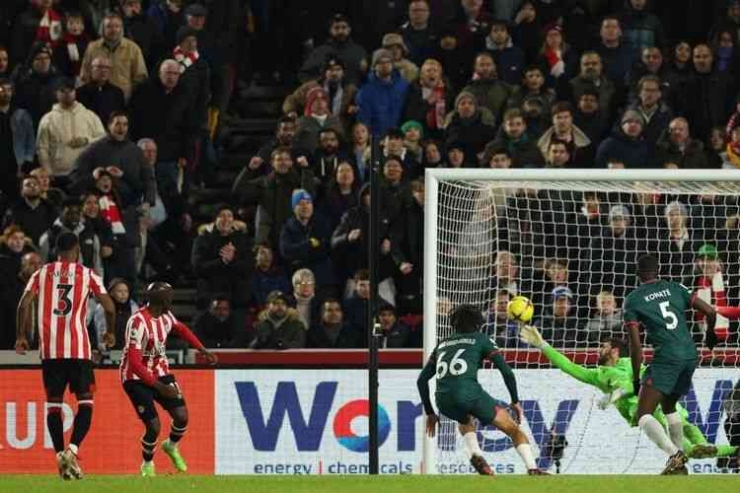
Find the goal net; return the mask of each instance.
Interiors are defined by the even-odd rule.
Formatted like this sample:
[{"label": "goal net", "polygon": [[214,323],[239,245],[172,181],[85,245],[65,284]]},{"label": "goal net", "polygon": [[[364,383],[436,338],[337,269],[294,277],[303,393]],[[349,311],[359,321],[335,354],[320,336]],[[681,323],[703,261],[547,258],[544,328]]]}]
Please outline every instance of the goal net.
[{"label": "goal net", "polygon": [[[535,305],[534,323],[549,343],[576,363],[593,368],[599,361],[600,342],[607,338],[626,339],[621,309],[624,298],[637,284],[635,266],[638,256],[649,252],[659,259],[662,277],[680,282],[713,305],[740,305],[740,217],[738,208],[740,174],[732,171],[602,170],[426,170],[425,353],[428,357],[438,341],[451,333],[448,316],[451,306],[469,302],[479,307],[486,320],[485,331],[494,338],[515,370],[525,417],[522,423],[543,468],[566,473],[655,473],[663,468],[665,457],[647,438],[623,419],[613,407],[603,410],[597,406],[604,394],[553,367],[538,351],[519,341],[517,325],[506,320],[506,304],[513,295],[526,295]],[[698,314],[688,314],[692,332],[702,354],[701,368],[695,373],[693,389],[682,402],[694,423],[710,443],[727,444],[722,403],[740,376],[736,366],[738,341],[736,324],[719,316],[716,327],[721,343],[713,353],[703,348],[705,322]],[[472,473],[456,424],[443,417],[438,436],[425,442],[425,468],[428,473]],[[498,473],[525,473],[510,440],[495,429],[479,426],[479,440],[488,459]],[[497,371],[483,370],[478,376],[484,388],[495,397],[508,402],[509,396]],[[691,463],[694,472],[719,472],[716,458]]]}]

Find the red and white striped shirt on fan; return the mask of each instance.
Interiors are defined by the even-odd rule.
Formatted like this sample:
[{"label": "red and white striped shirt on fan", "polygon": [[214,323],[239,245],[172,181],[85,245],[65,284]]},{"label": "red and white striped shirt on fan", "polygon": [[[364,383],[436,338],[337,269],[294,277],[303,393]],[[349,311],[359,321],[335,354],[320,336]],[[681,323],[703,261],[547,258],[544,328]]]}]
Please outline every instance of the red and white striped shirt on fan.
[{"label": "red and white striped shirt on fan", "polygon": [[37,295],[38,307],[38,327],[41,359],[91,359],[92,352],[86,324],[89,299],[91,295],[97,296],[107,293],[102,280],[94,271],[78,263],[58,261],[46,264],[33,274],[24,289]]},{"label": "red and white striped shirt on fan", "polygon": [[147,306],[132,315],[128,320],[125,337],[126,343],[120,365],[120,372],[122,383],[131,380],[139,380],[148,385],[153,385],[158,378],[169,374],[169,368],[166,353],[166,341],[170,332],[174,332],[192,346],[199,349],[204,348],[200,342],[185,325],[178,321],[172,313],[168,311],[157,317],[152,316]]}]

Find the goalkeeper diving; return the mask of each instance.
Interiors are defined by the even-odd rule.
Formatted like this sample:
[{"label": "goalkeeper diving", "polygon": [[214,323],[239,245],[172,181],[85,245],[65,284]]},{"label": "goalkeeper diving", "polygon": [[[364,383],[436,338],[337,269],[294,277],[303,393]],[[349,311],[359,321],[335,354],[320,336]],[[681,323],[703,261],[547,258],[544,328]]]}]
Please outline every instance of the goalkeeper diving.
[{"label": "goalkeeper diving", "polygon": [[[632,427],[637,426],[636,417],[638,406],[638,396],[633,393],[633,372],[630,359],[627,355],[628,347],[625,341],[615,338],[604,340],[599,349],[599,365],[595,368],[588,368],[574,363],[544,340],[535,326],[525,325],[520,332],[521,339],[532,347],[539,349],[546,358],[557,368],[580,382],[593,386],[604,392],[604,396],[597,404],[603,411],[613,404],[619,413]],[[684,436],[682,448],[688,457],[695,459],[732,456],[738,454],[738,447],[727,445],[711,445],[697,427],[688,421],[688,411],[677,404],[676,408],[682,420]],[[659,406],[653,415],[663,427],[668,428],[665,416]],[[646,368],[643,364],[640,371],[642,376]]]}]

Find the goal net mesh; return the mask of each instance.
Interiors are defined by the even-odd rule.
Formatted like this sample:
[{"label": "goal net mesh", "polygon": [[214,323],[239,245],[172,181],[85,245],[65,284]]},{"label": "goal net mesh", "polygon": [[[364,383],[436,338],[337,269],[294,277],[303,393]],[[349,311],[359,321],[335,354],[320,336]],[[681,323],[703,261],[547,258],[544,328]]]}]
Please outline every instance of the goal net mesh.
[{"label": "goal net mesh", "polygon": [[[657,473],[666,461],[661,452],[613,409],[601,410],[596,405],[604,394],[554,368],[534,349],[519,341],[517,325],[505,319],[506,302],[515,295],[526,295],[535,305],[534,322],[547,342],[579,364],[592,368],[598,363],[600,342],[608,338],[626,339],[621,309],[624,298],[637,284],[635,265],[640,254],[651,253],[659,259],[662,277],[682,283],[712,305],[740,304],[740,224],[738,206],[739,182],[519,181],[477,181],[441,180],[437,182],[435,266],[436,276],[436,342],[450,335],[449,308],[462,302],[479,306],[486,320],[485,331],[498,343],[515,369],[525,416],[523,427],[532,442],[540,467],[571,473]],[[721,343],[713,353],[702,350],[702,366],[695,375],[693,391],[682,401],[695,425],[711,443],[727,443],[721,402],[737,381],[737,328],[721,316],[716,324]],[[435,444],[434,473],[471,473],[457,425],[444,417]],[[479,440],[488,459],[498,472],[525,472],[509,439],[495,429],[479,427]],[[496,371],[482,371],[479,376],[484,389],[505,402],[510,398]],[[687,315],[697,344],[703,346],[705,326],[701,317],[694,313]],[[716,471],[716,459],[691,463],[703,471]]]}]

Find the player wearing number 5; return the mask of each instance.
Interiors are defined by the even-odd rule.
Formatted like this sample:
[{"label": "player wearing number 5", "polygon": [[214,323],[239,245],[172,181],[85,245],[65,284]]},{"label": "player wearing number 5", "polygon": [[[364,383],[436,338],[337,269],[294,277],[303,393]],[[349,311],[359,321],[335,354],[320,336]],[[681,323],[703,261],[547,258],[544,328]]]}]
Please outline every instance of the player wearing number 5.
[{"label": "player wearing number 5", "polygon": [[[90,269],[77,263],[80,248],[78,239],[73,233],[62,233],[56,240],[57,261],[46,264],[31,276],[18,306],[18,317],[16,351],[22,355],[30,348],[25,334],[31,333],[34,316],[34,301],[37,307],[37,322],[43,379],[46,394],[47,426],[56,454],[56,460],[59,473],[63,479],[82,479],[82,473],[77,460],[80,446],[91,426],[95,382],[93,370],[92,353],[86,323],[88,300],[91,295],[97,298],[105,312],[107,330],[104,337],[105,344],[111,348],[115,343],[115,306],[107,293],[99,276]],[[63,399],[67,386],[77,399],[78,407],[74,420],[73,433],[68,447],[65,451],[62,413]]]},{"label": "player wearing number 5", "polygon": [[[676,408],[677,401],[689,391],[693,374],[698,361],[698,353],[686,321],[685,311],[692,307],[707,316],[706,343],[711,349],[716,343],[714,328],[716,313],[714,308],[694,295],[683,285],[658,278],[659,267],[657,259],[649,254],[638,258],[637,272],[642,284],[627,296],[624,303],[624,323],[630,334],[634,392],[639,395],[636,419],[639,426],[656,445],[670,456],[662,474],[683,474],[688,457],[681,449],[684,438],[682,418]],[[642,325],[654,349],[653,360],[640,380],[640,368],[643,358],[640,331]],[[668,433],[653,415],[659,404],[662,408],[668,424]]]},{"label": "player wearing number 5", "polygon": [[[473,466],[478,473],[484,475],[494,475],[483,456],[477,440],[476,429],[473,418],[477,418],[483,425],[493,425],[511,438],[517,451],[524,462],[529,474],[546,474],[538,469],[528,440],[518,425],[522,416],[522,409],[519,403],[516,381],[513,372],[498,351],[496,344],[479,330],[484,322],[481,312],[473,305],[459,305],[450,313],[450,322],[455,333],[438,344],[417,380],[417,386],[425,409],[427,435],[434,437],[438,419],[431,402],[428,382],[436,375],[436,387],[435,400],[440,412],[449,418],[458,422],[458,428],[465,441],[465,446]],[[501,373],[511,398],[511,406],[490,396],[479,384],[477,374],[484,360],[490,360]],[[515,413],[516,421],[511,417],[510,410]]]},{"label": "player wearing number 5", "polygon": [[166,341],[170,332],[174,332],[182,339],[201,352],[210,364],[215,365],[218,359],[207,350],[195,335],[183,324],[176,319],[170,310],[173,298],[173,289],[168,283],[156,282],[149,285],[146,290],[148,305],[131,316],[127,324],[125,345],[120,370],[123,387],[146,430],[141,441],[143,461],[140,469],[142,476],[155,476],[155,471],[153,459],[161,426],[157,411],[154,404],[156,402],[169,413],[172,419],[170,427],[169,439],[162,443],[162,449],[169,457],[178,471],[185,473],[187,466],[178,449],[178,445],[188,428],[188,409],[174,375],[170,374],[166,353]]}]

